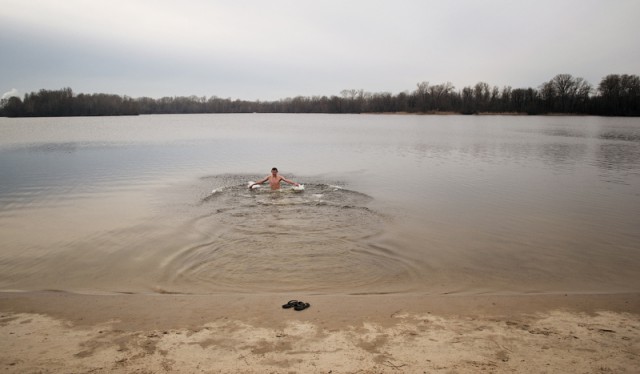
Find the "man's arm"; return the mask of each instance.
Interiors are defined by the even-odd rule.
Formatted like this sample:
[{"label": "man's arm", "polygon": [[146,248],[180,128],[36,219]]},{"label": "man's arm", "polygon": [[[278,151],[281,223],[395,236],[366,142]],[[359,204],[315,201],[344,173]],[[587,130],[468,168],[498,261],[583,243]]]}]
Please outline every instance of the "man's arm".
[{"label": "man's arm", "polygon": [[267,177],[266,177],[259,181],[255,182],[251,184],[250,184],[248,188],[250,189],[255,185],[259,185],[267,181],[269,177],[268,175]]},{"label": "man's arm", "polygon": [[287,179],[282,176],[281,175],[281,180],[291,185],[299,186],[299,183],[294,182]]}]

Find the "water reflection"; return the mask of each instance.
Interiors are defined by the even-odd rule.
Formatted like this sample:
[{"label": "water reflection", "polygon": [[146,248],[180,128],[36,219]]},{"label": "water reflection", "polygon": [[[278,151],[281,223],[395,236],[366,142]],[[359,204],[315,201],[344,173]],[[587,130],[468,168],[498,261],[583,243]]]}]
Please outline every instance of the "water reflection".
[{"label": "water reflection", "polygon": [[[125,291],[190,292],[299,290],[355,293],[420,291],[433,292],[637,290],[640,261],[640,213],[640,125],[637,119],[578,117],[239,115],[184,115],[89,120],[43,119],[18,122],[0,118],[0,234],[4,242],[0,259],[0,288]],[[307,184],[305,193],[248,191],[245,182],[259,178],[274,165],[281,167],[287,177]]]},{"label": "water reflection", "polygon": [[636,144],[623,142],[614,142],[599,145],[595,161],[597,166],[602,170],[602,179],[607,182],[630,185],[638,180],[631,179],[629,174],[635,175],[635,177],[640,177],[640,144]]},{"label": "water reflection", "polygon": [[596,153],[595,159],[595,163],[603,172],[603,179],[607,181],[622,184],[628,184],[632,182],[627,176],[629,172],[637,176],[640,172],[640,127],[636,122],[635,126],[630,123],[624,122],[618,126],[602,129],[598,136],[599,142]]},{"label": "water reflection", "polygon": [[605,140],[617,140],[621,141],[640,142],[640,133],[636,133],[628,131],[623,132],[617,131],[607,131],[600,134],[599,138]]},{"label": "water reflection", "polygon": [[575,165],[586,159],[589,147],[585,144],[552,143],[550,144],[542,144],[540,147],[540,157],[544,162],[549,164],[553,167],[561,167],[569,165]]},{"label": "water reflection", "polygon": [[586,131],[574,128],[552,128],[550,129],[543,129],[542,133],[549,136],[554,137],[583,138],[587,136]]},{"label": "water reflection", "polygon": [[44,152],[46,153],[53,152],[72,153],[77,151],[79,147],[79,144],[75,142],[69,142],[65,143],[48,143],[28,145],[26,148],[27,150],[35,152]]}]

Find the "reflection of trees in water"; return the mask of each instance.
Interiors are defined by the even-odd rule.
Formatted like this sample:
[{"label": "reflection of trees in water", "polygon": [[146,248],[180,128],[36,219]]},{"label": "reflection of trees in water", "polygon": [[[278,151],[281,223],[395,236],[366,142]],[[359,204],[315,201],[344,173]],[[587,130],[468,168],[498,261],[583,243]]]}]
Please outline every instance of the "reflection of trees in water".
[{"label": "reflection of trees in water", "polygon": [[557,143],[552,143],[548,144],[545,144],[540,147],[540,156],[543,161],[544,162],[553,166],[564,166],[575,163],[585,159],[587,152],[588,146],[585,144]]},{"label": "reflection of trees in water", "polygon": [[[599,129],[576,127],[543,129],[529,132],[537,135],[541,133],[552,138],[548,139],[537,136],[527,136],[511,139],[488,139],[468,144],[418,142],[414,144],[399,144],[395,150],[402,156],[412,156],[446,164],[465,162],[480,162],[492,164],[501,164],[511,162],[528,165],[534,160],[544,163],[548,167],[557,171],[566,171],[575,167],[596,167],[609,173],[622,171],[640,173],[640,128],[617,124],[615,129]],[[605,180],[622,180],[627,176],[606,175]]]},{"label": "reflection of trees in water", "polygon": [[640,171],[640,144],[629,142],[610,142],[599,145],[596,155],[596,163],[599,168],[609,171],[631,171],[633,170]]},{"label": "reflection of trees in water", "polygon": [[554,128],[552,129],[547,129],[542,131],[543,134],[554,137],[581,138],[587,137],[583,129],[569,128]]},{"label": "reflection of trees in water", "polygon": [[604,131],[597,136],[602,142],[598,148],[596,156],[596,163],[598,167],[609,172],[618,171],[640,171],[640,132],[637,126],[629,126],[627,125],[623,127]]},{"label": "reflection of trees in water", "polygon": [[76,152],[79,148],[79,144],[74,142],[66,142],[64,143],[50,143],[36,144],[28,147],[27,150],[35,152],[55,152],[68,153],[72,153]]},{"label": "reflection of trees in water", "polygon": [[618,140],[625,141],[640,142],[640,133],[626,132],[607,131],[600,134],[598,138],[605,140]]}]

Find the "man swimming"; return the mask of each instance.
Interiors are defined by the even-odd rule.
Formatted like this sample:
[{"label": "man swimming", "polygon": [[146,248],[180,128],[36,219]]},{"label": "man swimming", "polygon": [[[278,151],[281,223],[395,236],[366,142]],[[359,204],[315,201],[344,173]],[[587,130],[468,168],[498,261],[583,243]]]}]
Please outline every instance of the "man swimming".
[{"label": "man swimming", "polygon": [[278,170],[275,166],[271,170],[271,174],[267,176],[261,180],[256,182],[249,185],[249,190],[255,185],[259,185],[267,181],[269,181],[270,186],[272,190],[280,190],[280,182],[283,181],[291,185],[298,186],[301,184],[289,180],[282,176],[278,174]]}]

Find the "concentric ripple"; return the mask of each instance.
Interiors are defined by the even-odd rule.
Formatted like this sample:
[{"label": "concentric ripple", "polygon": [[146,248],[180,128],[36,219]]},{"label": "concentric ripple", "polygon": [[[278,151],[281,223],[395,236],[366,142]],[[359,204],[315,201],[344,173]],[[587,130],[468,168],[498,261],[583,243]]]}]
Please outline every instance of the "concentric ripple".
[{"label": "concentric ripple", "polygon": [[[375,289],[381,292],[395,292],[394,285],[410,276],[410,267],[392,250],[377,242],[385,218],[366,206],[372,200],[371,196],[325,183],[306,184],[304,191],[299,192],[286,188],[280,191],[271,191],[267,188],[252,190],[246,189],[246,182],[229,186],[217,188],[202,200],[199,210],[204,213],[188,223],[196,240],[175,253],[163,263],[166,280],[173,288],[182,289],[188,285],[214,290],[277,291],[301,290],[314,291],[329,290],[358,291]],[[232,177],[231,182],[239,182]]]}]

